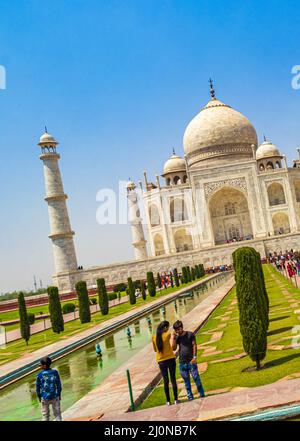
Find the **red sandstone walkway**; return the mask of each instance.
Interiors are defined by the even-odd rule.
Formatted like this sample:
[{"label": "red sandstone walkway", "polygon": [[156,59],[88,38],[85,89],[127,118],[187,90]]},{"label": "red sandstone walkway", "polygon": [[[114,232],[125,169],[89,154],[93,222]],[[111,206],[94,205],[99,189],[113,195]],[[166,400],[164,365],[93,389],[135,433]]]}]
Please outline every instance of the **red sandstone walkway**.
[{"label": "red sandstone walkway", "polygon": [[98,415],[88,418],[90,420],[113,421],[204,421],[216,419],[226,419],[281,406],[295,404],[300,402],[300,379],[281,381],[268,385],[255,388],[250,388],[235,392],[230,392],[219,395],[211,396],[205,398],[170,406],[160,406],[134,412],[120,413],[112,412]]},{"label": "red sandstone walkway", "polygon": [[[96,414],[100,415],[106,412],[126,412],[129,407],[129,396],[126,375],[126,369],[130,370],[133,393],[135,403],[140,402],[158,382],[160,378],[160,372],[153,352],[152,343],[149,343],[145,348],[116,370],[97,387],[64,412],[63,419],[80,419]],[[182,319],[186,328],[192,331],[196,332],[202,325],[235,284],[233,277],[231,278],[211,293],[202,302],[186,315]]]}]

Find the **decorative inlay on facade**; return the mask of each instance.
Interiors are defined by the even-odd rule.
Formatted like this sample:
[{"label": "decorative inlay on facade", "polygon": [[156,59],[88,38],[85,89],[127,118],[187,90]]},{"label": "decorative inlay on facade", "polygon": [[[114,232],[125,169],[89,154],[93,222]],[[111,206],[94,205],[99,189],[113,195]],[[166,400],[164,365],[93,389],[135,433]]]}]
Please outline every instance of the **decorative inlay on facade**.
[{"label": "decorative inlay on facade", "polygon": [[236,188],[246,193],[247,193],[247,186],[245,178],[234,178],[236,179],[232,179],[216,181],[204,184],[205,197],[209,197],[210,196],[218,190],[223,187],[228,186]]}]

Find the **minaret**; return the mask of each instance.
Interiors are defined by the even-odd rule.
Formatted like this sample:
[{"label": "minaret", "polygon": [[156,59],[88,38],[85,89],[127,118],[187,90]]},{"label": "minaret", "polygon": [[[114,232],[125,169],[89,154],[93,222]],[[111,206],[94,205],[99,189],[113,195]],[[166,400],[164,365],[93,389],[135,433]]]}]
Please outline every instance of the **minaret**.
[{"label": "minaret", "polygon": [[138,205],[137,194],[135,191],[136,186],[133,182],[129,180],[127,187],[128,209],[128,219],[131,225],[132,235],[132,244],[134,248],[135,256],[135,260],[143,260],[148,258],[147,253],[146,242],[142,225],[142,220],[140,216],[140,211]]},{"label": "minaret", "polygon": [[50,233],[49,237],[52,241],[55,267],[56,274],[68,271],[77,270],[77,262],[73,238],[74,233],[71,228],[66,202],[67,196],[64,192],[61,176],[58,163],[60,156],[56,151],[56,147],[58,143],[51,135],[47,133],[46,127],[45,132],[41,137],[39,143],[42,153],[39,158],[43,161],[44,167],[44,172],[46,196],[45,199],[48,205],[48,209],[50,225]]}]

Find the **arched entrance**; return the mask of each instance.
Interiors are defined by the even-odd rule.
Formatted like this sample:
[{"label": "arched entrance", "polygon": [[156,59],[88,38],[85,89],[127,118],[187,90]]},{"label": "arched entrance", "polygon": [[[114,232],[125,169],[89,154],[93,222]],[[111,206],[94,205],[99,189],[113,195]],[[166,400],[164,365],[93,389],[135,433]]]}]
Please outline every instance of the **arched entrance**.
[{"label": "arched entrance", "polygon": [[186,229],[179,229],[181,230],[177,230],[174,234],[174,240],[177,252],[192,250],[193,246],[192,237]]},{"label": "arched entrance", "polygon": [[280,213],[275,213],[272,218],[274,233],[275,235],[286,234],[290,232],[290,226],[289,219],[287,214],[283,212],[278,212]]},{"label": "arched entrance", "polygon": [[215,243],[216,245],[226,243],[254,238],[253,237],[252,228],[250,215],[247,200],[244,194],[239,190],[229,187],[224,187],[215,193],[211,198],[209,202],[209,208]]},{"label": "arched entrance", "polygon": [[156,256],[164,255],[165,253],[165,251],[162,236],[160,234],[156,234],[154,237],[155,257]]}]

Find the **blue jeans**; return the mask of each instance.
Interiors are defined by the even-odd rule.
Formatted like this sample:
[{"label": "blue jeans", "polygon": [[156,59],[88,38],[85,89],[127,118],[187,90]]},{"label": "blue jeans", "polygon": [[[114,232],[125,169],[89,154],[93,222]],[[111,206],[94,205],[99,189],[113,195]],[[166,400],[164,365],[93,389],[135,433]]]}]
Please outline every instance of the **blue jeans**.
[{"label": "blue jeans", "polygon": [[180,373],[184,381],[186,390],[187,392],[188,399],[193,399],[193,394],[191,389],[190,374],[191,374],[194,381],[197,387],[198,392],[200,395],[200,397],[204,397],[205,395],[204,389],[199,375],[197,363],[179,363]]}]

